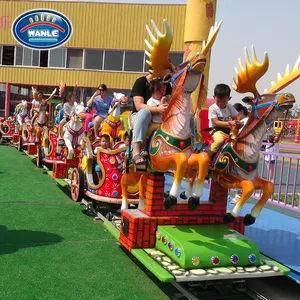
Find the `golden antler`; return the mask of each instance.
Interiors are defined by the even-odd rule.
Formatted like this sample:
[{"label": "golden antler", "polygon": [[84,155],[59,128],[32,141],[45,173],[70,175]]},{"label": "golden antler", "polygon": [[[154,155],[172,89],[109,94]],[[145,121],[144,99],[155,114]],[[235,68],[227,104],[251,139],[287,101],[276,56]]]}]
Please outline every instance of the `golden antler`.
[{"label": "golden antler", "polygon": [[38,96],[38,92],[33,86],[32,88],[32,94],[33,98],[37,101],[39,101]]},{"label": "golden antler", "polygon": [[73,91],[73,95],[76,96],[78,86],[78,82],[76,81]]},{"label": "golden antler", "polygon": [[207,55],[211,49],[215,41],[220,28],[222,24],[222,21],[218,22],[220,23],[216,22],[214,26],[211,27],[208,37],[207,41],[203,41],[202,46],[201,54],[205,56],[207,56]]},{"label": "golden antler", "polygon": [[150,68],[151,68],[150,72],[155,76],[160,76],[158,77],[165,76],[164,71],[172,68],[172,64],[170,62],[168,58],[169,53],[172,43],[173,37],[171,29],[167,21],[163,20],[166,31],[164,35],[159,31],[156,25],[152,19],[151,21],[152,25],[157,36],[157,38],[155,38],[148,25],[146,25],[146,28],[151,40],[152,40],[153,46],[145,39],[145,43],[151,52],[145,51],[145,53],[150,59],[146,61]]},{"label": "golden antler", "polygon": [[66,89],[66,84],[62,79],[59,85],[59,95],[61,99],[65,97]]},{"label": "golden antler", "polygon": [[240,58],[239,60],[238,58],[240,69],[239,73],[236,67],[235,70],[237,75],[237,79],[233,78],[236,86],[232,86],[234,90],[240,93],[244,93],[249,92],[253,93],[256,98],[259,94],[256,88],[256,82],[265,74],[268,69],[269,65],[269,60],[267,52],[264,53],[264,60],[261,65],[257,60],[257,59],[254,47],[252,45],[252,56],[253,62],[251,65],[249,58],[248,52],[246,48],[244,49],[245,55],[245,61],[246,65],[244,69]]},{"label": "golden antler", "polygon": [[299,55],[297,60],[290,74],[289,69],[289,65],[286,66],[286,69],[284,77],[281,76],[279,72],[277,76],[277,81],[276,83],[272,81],[271,83],[271,87],[269,90],[265,90],[264,93],[276,93],[284,88],[300,77],[300,55]]}]

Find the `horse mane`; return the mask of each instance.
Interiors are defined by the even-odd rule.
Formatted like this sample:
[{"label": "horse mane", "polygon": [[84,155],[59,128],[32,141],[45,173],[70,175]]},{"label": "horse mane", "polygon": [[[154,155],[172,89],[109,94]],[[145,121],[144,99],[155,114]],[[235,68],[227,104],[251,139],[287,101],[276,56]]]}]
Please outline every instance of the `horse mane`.
[{"label": "horse mane", "polygon": [[172,93],[171,97],[167,110],[163,113],[162,117],[162,121],[165,122],[166,122],[169,116],[173,109],[173,108],[177,108],[179,111],[182,106],[184,100],[184,96],[185,90],[183,86],[178,86]]}]

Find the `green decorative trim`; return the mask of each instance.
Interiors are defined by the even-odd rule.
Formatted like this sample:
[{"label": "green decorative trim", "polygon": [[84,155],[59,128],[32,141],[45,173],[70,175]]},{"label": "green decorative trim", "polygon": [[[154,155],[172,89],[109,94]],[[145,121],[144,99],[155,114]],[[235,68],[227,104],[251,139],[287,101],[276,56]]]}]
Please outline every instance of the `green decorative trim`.
[{"label": "green decorative trim", "polygon": [[106,220],[103,224],[103,225],[108,231],[109,232],[112,234],[115,239],[119,240],[120,232],[111,222],[107,221]]},{"label": "green decorative trim", "polygon": [[248,173],[256,169],[257,169],[258,163],[248,163],[243,160],[233,149],[230,142],[223,149],[216,160],[215,167],[217,170],[221,171],[225,170],[228,166],[230,158],[234,164],[245,172]]},{"label": "green decorative trim", "polygon": [[261,258],[265,263],[270,265],[277,266],[280,270],[280,272],[284,275],[288,275],[290,273],[290,269],[283,265],[279,263],[274,260],[273,260],[262,254],[261,253]]},{"label": "green decorative trim", "polygon": [[[161,137],[164,141],[164,142],[170,146],[179,150],[179,151],[183,151],[192,146],[192,141],[191,136],[185,139],[181,139],[168,134],[164,132],[160,127],[155,133],[152,139],[150,147],[150,155],[155,155],[159,150],[161,146],[160,142],[155,140],[157,137]],[[152,145],[154,144],[155,146]]]},{"label": "green decorative trim", "polygon": [[151,257],[148,254],[144,249],[132,249],[131,252],[140,262],[162,282],[174,282],[175,280],[174,276],[170,273]]}]

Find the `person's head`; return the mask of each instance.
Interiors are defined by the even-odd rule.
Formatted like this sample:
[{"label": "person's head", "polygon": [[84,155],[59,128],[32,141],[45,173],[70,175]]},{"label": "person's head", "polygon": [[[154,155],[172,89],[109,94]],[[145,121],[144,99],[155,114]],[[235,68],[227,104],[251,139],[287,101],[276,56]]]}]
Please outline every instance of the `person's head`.
[{"label": "person's head", "polygon": [[231,98],[230,93],[231,95],[231,90],[229,86],[225,84],[217,84],[214,90],[214,99],[216,100],[216,104],[221,108],[226,108],[228,102]]},{"label": "person's head", "polygon": [[240,120],[241,120],[248,116],[248,111],[247,107],[244,106],[240,103],[236,103],[233,105],[236,110],[238,113],[237,119]]},{"label": "person's head", "polygon": [[108,149],[110,144],[110,137],[106,134],[102,135],[100,137],[100,147],[102,147],[104,149]]},{"label": "person's head", "polygon": [[43,99],[43,93],[42,92],[38,92],[37,96],[38,100],[38,101],[42,101]]},{"label": "person's head", "polygon": [[150,83],[150,89],[152,94],[155,93],[162,95],[160,96],[165,96],[167,87],[167,84],[161,79],[153,79]]},{"label": "person's head", "polygon": [[126,147],[128,147],[130,143],[131,139],[129,135],[127,133],[124,138],[124,142]]},{"label": "person's head", "polygon": [[273,135],[269,135],[267,140],[268,140],[269,143],[274,143],[275,141],[275,136]]},{"label": "person's head", "polygon": [[99,92],[100,90],[100,95],[103,100],[106,96],[107,92],[107,86],[104,84],[100,84],[98,87]]},{"label": "person's head", "polygon": [[75,96],[74,96],[73,92],[69,92],[71,91],[67,92],[66,96],[65,97],[65,102],[67,102],[71,104],[74,104],[75,100]]}]

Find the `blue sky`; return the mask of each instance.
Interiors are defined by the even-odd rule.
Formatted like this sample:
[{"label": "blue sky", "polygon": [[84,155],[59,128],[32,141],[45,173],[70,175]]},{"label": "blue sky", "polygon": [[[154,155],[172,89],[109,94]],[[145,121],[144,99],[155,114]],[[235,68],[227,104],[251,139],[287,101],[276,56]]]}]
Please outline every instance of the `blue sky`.
[{"label": "blue sky", "polygon": [[[292,69],[300,52],[300,40],[299,36],[300,26],[300,1],[296,0],[224,0],[217,0],[217,20],[223,20],[223,24],[218,37],[212,51],[212,56],[209,83],[209,96],[211,96],[215,84],[222,82],[232,85],[233,83],[232,77],[235,76],[234,67],[238,67],[237,57],[244,59],[244,47],[246,46],[251,53],[251,45],[255,45],[258,61],[262,61],[264,51],[268,51],[270,63],[269,70],[257,84],[259,92],[262,93],[265,88],[269,88],[271,81],[276,81],[277,77],[277,73],[284,75],[286,64],[290,64],[290,70]],[[300,104],[300,78],[284,90],[293,93],[297,100],[297,104]],[[244,96],[233,92],[233,102],[236,102]]]},{"label": "blue sky", "polygon": [[[240,58],[244,59],[244,46],[246,46],[251,53],[251,45],[255,46],[258,59],[262,60],[264,51],[268,51],[270,62],[270,66],[268,71],[262,79],[258,82],[257,87],[261,94],[265,88],[269,88],[271,81],[276,81],[278,72],[284,75],[286,64],[290,64],[290,69],[293,67],[300,52],[300,0],[217,0],[217,15],[216,20],[223,20],[223,24],[218,37],[212,51],[212,57],[210,69],[209,88],[208,97],[212,96],[214,86],[218,83],[222,82],[231,86],[233,83],[232,77],[235,75],[234,68],[238,66],[237,59]],[[186,0],[120,0],[104,1],[94,0],[94,2],[137,3],[152,3],[159,4],[163,3],[172,4],[185,4]],[[300,79],[299,79],[283,91],[293,92],[297,100],[300,105]],[[234,92],[232,94],[233,97],[232,102],[236,102],[245,96]],[[87,2],[93,2],[93,0],[87,0]]]}]

